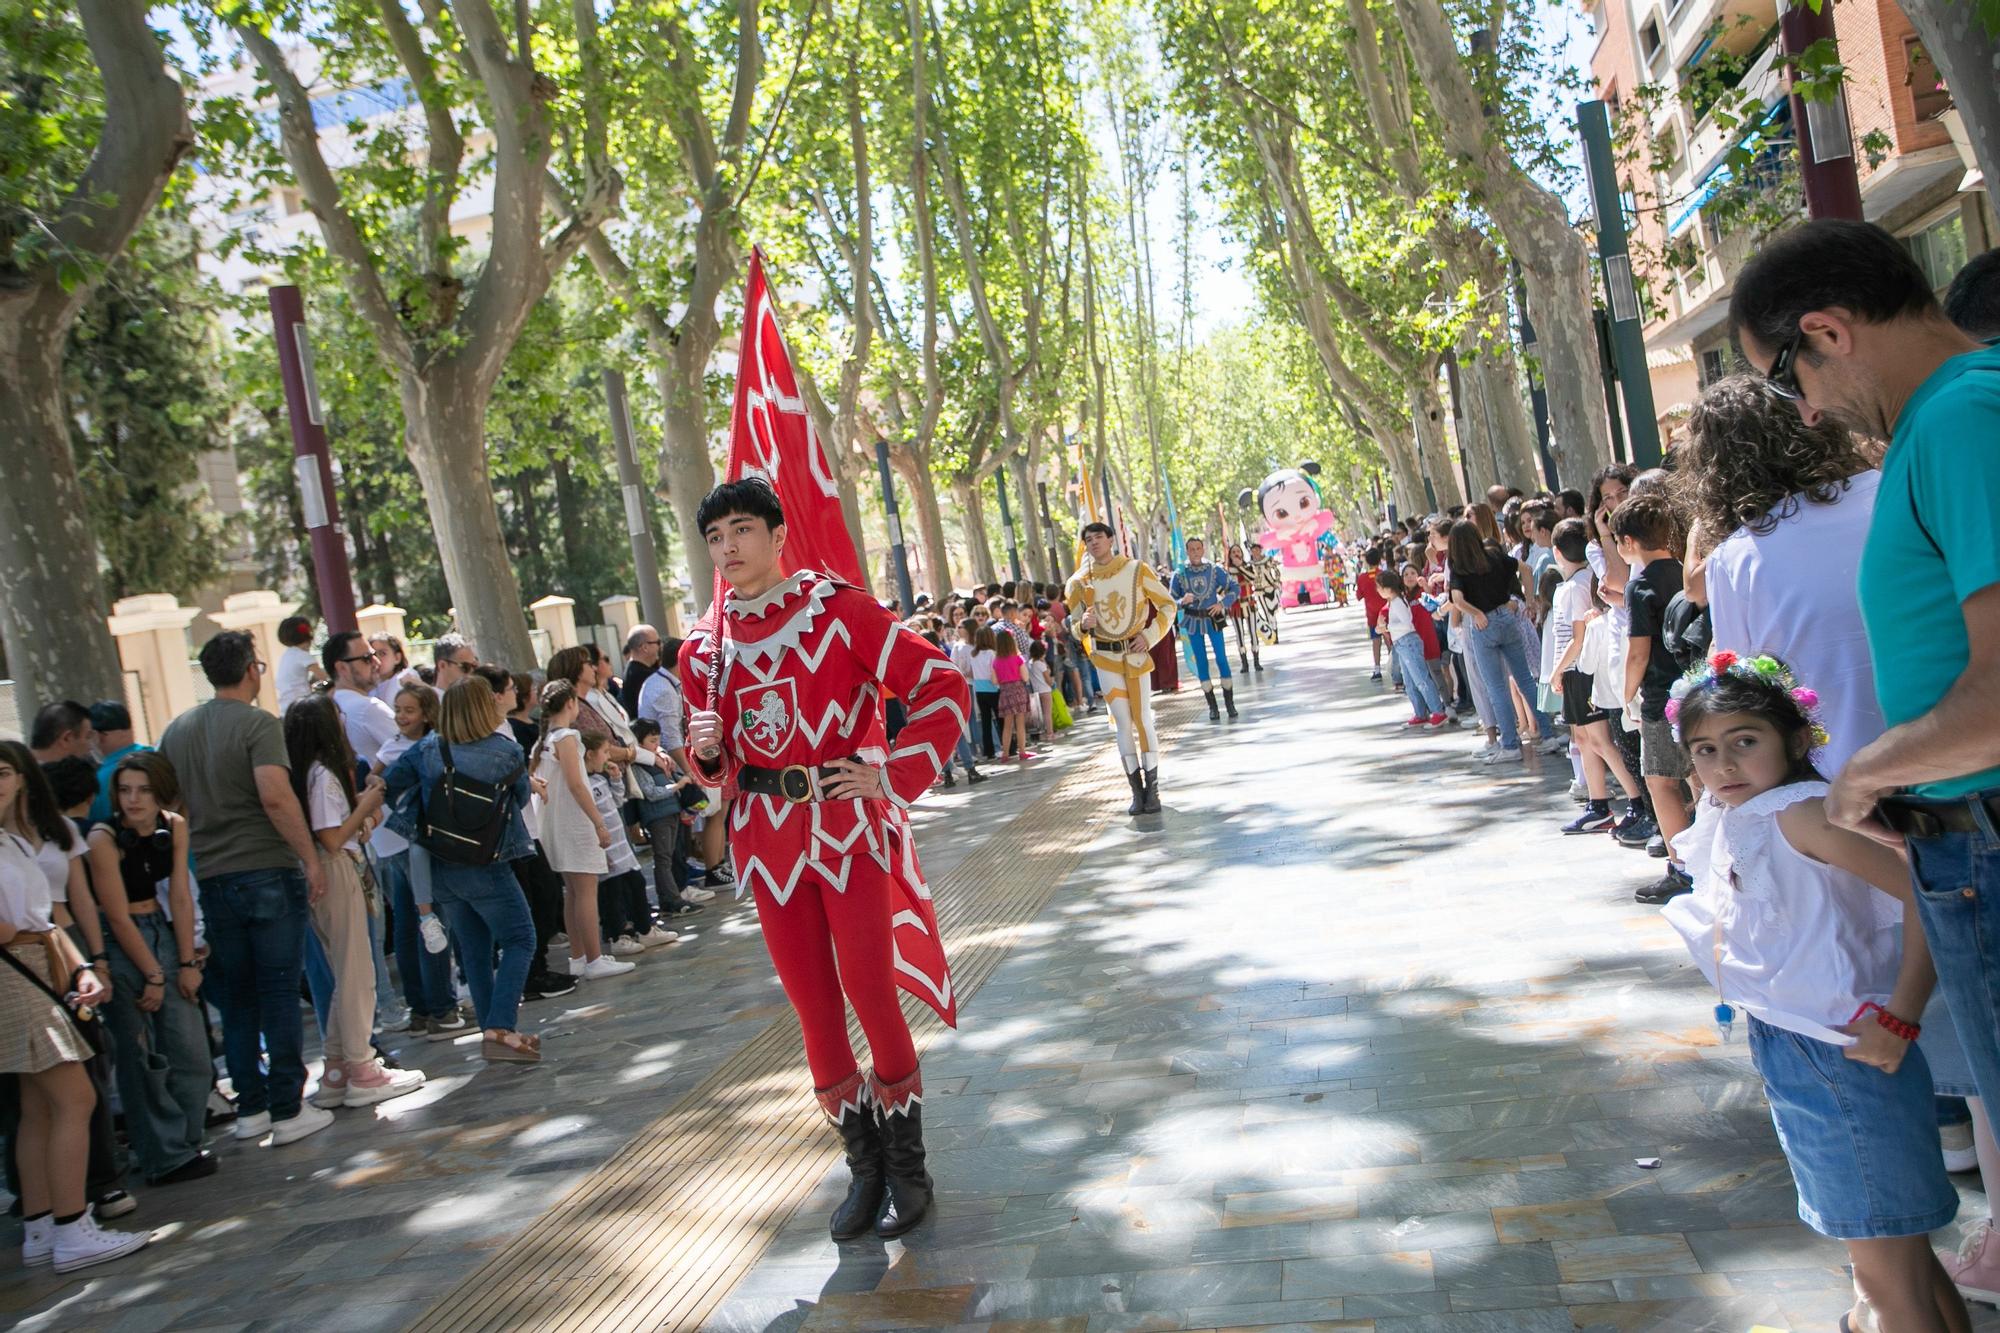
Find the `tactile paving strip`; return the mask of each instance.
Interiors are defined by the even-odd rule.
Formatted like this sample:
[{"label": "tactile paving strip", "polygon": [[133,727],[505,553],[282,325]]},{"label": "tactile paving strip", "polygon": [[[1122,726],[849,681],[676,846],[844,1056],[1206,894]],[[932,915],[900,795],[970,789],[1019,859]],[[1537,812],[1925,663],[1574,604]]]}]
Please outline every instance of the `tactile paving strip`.
[{"label": "tactile paving strip", "polygon": [[[643,1329],[694,1329],[755,1263],[767,1244],[838,1159],[838,1144],[812,1102],[798,1021],[789,1011],[716,1069],[528,1228],[457,1285],[412,1327],[422,1333],[544,1329],[567,1333]],[[1110,743],[1102,754],[1074,767],[1004,827],[1010,855],[970,857],[932,886],[962,1009],[1076,865],[1106,819],[1121,818],[1128,789]],[[1174,736],[1203,710],[1198,689],[1159,699],[1163,738]],[[904,997],[913,1037],[921,1053],[944,1028],[933,1012]],[[850,1014],[850,1035],[860,1049],[864,1039]]]}]

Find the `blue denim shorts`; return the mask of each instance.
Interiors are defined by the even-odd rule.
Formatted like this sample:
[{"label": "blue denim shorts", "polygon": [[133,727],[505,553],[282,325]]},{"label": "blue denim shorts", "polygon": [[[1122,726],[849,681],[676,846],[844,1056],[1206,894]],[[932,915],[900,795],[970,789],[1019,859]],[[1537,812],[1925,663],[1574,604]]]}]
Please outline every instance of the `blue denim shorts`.
[{"label": "blue denim shorts", "polygon": [[1800,1219],[1820,1234],[1841,1240],[1917,1236],[1944,1226],[1957,1215],[1958,1197],[1945,1172],[1936,1126],[1931,1075],[1920,1049],[1912,1048],[1894,1076],[1846,1058],[1841,1048],[1748,1018],[1750,1051],[1765,1087],[1778,1135],[1797,1187]]}]

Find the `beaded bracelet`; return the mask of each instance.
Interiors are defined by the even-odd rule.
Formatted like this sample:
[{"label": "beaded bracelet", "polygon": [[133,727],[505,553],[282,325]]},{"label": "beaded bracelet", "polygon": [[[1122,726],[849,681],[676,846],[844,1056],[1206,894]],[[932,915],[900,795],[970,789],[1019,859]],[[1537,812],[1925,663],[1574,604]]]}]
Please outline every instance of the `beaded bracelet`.
[{"label": "beaded bracelet", "polygon": [[1921,1029],[1919,1024],[1909,1022],[1898,1017],[1882,1006],[1873,1002],[1864,1002],[1856,1011],[1850,1022],[1857,1021],[1871,1010],[1875,1012],[1877,1023],[1894,1035],[1908,1042],[1913,1042],[1918,1039]]}]

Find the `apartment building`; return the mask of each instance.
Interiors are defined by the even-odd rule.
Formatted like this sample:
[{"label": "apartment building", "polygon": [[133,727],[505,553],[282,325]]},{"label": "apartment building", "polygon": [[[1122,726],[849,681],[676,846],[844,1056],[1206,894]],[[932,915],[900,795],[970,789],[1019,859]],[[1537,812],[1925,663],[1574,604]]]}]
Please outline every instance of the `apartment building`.
[{"label": "apartment building", "polygon": [[[1724,327],[1734,276],[1774,224],[1804,215],[1778,35],[1781,0],[1583,0],[1597,39],[1590,61],[1593,79],[1621,132],[1621,186],[1650,314],[1643,333],[1663,439],[1669,439],[1702,387],[1730,371],[1734,357]],[[1940,292],[1966,258],[2000,243],[1990,194],[1955,127],[1955,111],[1910,22],[1893,0],[1843,0],[1834,7],[1835,28],[1848,79],[1845,96],[1865,216],[1903,238]]]}]

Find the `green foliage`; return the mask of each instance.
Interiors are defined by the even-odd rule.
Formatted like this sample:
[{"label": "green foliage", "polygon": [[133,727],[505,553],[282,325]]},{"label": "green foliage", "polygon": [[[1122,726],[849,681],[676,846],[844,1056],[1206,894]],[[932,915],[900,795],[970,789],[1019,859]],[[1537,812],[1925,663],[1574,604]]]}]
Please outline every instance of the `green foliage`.
[{"label": "green foliage", "polygon": [[53,258],[66,291],[90,276],[84,257],[55,251],[49,224],[81,180],[95,148],[102,125],[102,99],[96,71],[79,24],[67,7],[52,7],[38,0],[0,0],[0,284],[12,285]]},{"label": "green foliage", "polygon": [[231,388],[219,370],[216,294],[195,267],[195,238],[185,218],[157,215],[117,260],[71,330],[64,360],[78,473],[98,540],[107,594],[114,599],[140,592],[170,592],[186,600],[219,574],[230,536],[196,472],[201,456],[229,445],[233,410]]}]

